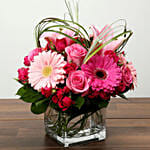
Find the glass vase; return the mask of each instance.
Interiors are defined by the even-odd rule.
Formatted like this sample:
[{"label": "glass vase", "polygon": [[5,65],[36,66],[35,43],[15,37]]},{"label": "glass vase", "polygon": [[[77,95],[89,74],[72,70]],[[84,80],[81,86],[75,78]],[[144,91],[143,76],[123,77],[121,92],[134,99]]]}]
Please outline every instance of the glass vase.
[{"label": "glass vase", "polygon": [[84,114],[82,114],[73,118],[72,118],[67,114],[63,112],[58,112],[53,109],[50,107],[48,107],[44,115],[45,130],[47,135],[48,135],[64,145],[64,147],[68,147],[71,144],[79,143],[94,140],[104,140],[106,137],[106,131],[105,120],[106,108],[103,108],[95,112],[91,112]]}]

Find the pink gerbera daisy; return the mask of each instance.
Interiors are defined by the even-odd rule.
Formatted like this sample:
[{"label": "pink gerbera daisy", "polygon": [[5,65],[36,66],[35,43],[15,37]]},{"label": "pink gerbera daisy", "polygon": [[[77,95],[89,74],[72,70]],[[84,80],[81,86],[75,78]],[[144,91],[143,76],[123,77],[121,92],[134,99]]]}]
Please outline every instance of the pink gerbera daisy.
[{"label": "pink gerbera daisy", "polygon": [[98,91],[103,90],[104,92],[108,92],[112,93],[115,89],[115,87],[116,87],[120,84],[122,77],[121,69],[118,67],[116,62],[114,62],[114,59],[110,57],[106,56],[103,56],[95,55],[86,63],[88,64],[83,64],[81,67],[82,69],[85,73],[90,81],[90,84],[92,88],[92,90],[94,90]]},{"label": "pink gerbera daisy", "polygon": [[34,61],[35,62],[32,62],[30,67],[29,70],[29,83],[31,83],[31,86],[35,88],[33,89],[40,90],[43,86],[43,88],[48,87],[48,88],[50,87],[55,88],[56,86],[56,84],[63,83],[64,81],[65,76],[64,75],[65,72],[63,68],[66,64],[66,61],[64,61],[64,57],[60,54],[58,54],[55,52],[48,51],[48,52],[43,51],[42,53],[41,53],[37,56],[35,56]]}]

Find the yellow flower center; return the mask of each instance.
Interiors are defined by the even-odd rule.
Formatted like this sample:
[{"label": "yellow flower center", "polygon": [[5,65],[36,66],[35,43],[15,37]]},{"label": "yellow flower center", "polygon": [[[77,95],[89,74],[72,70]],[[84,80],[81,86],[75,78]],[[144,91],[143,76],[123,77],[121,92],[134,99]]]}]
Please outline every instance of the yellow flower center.
[{"label": "yellow flower center", "polygon": [[45,66],[42,71],[43,76],[46,77],[50,76],[52,73],[52,67],[50,66]]}]

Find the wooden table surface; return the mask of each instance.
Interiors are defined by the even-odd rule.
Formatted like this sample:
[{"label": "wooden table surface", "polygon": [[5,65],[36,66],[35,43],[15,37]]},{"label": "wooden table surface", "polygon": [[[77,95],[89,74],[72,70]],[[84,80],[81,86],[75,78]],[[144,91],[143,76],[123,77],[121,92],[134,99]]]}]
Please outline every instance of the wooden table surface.
[{"label": "wooden table surface", "polygon": [[[127,101],[122,99],[112,99],[107,110],[107,118],[106,122],[107,126],[107,140],[99,142],[96,141],[85,144],[72,146],[68,149],[75,150],[87,149],[96,150],[150,150],[150,98],[131,98]],[[45,135],[43,120],[43,115],[35,115],[30,112],[30,104],[25,103],[20,100],[14,99],[0,99],[0,150],[59,150],[66,149],[55,141]]]}]

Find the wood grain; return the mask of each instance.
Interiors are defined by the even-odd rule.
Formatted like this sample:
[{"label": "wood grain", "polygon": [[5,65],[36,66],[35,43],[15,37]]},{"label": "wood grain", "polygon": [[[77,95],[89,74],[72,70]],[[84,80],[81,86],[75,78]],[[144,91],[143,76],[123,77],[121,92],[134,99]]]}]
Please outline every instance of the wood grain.
[{"label": "wood grain", "polygon": [[[107,140],[99,142],[95,141],[84,144],[78,144],[70,147],[69,149],[74,150],[86,149],[97,150],[150,150],[150,98],[132,98],[127,101],[119,99],[113,99],[109,105],[107,112],[107,118],[106,122],[107,126]],[[64,150],[63,146],[57,143],[57,142],[45,135],[43,120],[43,115],[38,115],[40,116],[35,115],[30,112],[30,104],[25,103],[19,100],[13,99],[1,99],[0,102],[0,150],[58,150]]]}]

